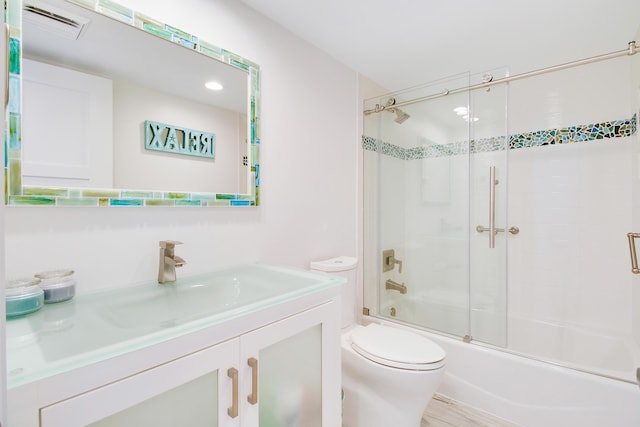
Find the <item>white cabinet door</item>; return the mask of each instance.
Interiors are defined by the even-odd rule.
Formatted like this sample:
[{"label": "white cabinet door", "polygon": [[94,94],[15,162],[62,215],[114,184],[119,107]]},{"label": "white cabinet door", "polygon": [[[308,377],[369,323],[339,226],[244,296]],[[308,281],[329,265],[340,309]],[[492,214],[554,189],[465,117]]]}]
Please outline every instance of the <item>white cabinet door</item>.
[{"label": "white cabinet door", "polygon": [[23,90],[22,167],[23,183],[30,185],[92,187],[113,188],[113,89],[111,80],[70,69],[23,58]]},{"label": "white cabinet door", "polygon": [[66,427],[83,426],[106,427],[142,427],[146,426],[161,427],[189,426],[194,427],[239,427],[239,417],[231,417],[227,411],[233,404],[233,397],[237,395],[237,386],[234,394],[232,378],[228,374],[229,368],[237,368],[239,357],[239,348],[238,339],[234,339],[197,352],[70,399],[41,409],[41,427]]},{"label": "white cabinet door", "polygon": [[333,301],[243,335],[240,341],[243,391],[240,398],[245,406],[241,415],[243,427],[334,427],[340,425],[340,319],[339,304]]}]

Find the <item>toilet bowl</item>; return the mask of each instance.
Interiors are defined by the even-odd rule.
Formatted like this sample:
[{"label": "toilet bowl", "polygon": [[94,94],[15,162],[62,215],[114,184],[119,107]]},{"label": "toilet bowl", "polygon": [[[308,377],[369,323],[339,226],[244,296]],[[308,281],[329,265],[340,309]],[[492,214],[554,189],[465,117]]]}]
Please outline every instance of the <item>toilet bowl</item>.
[{"label": "toilet bowl", "polygon": [[344,392],[343,411],[343,427],[419,427],[425,408],[439,385],[443,375],[446,355],[443,349],[426,338],[414,333],[387,326],[372,324],[365,326],[356,326],[342,334],[342,384]]},{"label": "toilet bowl", "polygon": [[416,333],[401,329],[372,323],[366,326],[354,325],[355,317],[355,277],[357,262],[355,258],[345,257],[339,257],[311,263],[311,270],[344,277],[348,280],[342,291],[342,386],[344,395],[342,427],[420,427],[423,412],[439,385],[444,372],[446,354],[442,348],[430,340]]}]

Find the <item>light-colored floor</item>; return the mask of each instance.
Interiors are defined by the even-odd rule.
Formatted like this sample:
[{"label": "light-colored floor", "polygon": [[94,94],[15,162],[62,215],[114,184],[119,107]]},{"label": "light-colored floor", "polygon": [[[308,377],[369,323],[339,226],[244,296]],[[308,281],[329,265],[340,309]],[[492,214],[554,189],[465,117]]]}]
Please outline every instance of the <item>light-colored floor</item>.
[{"label": "light-colored floor", "polygon": [[421,425],[421,427],[516,427],[517,425],[493,416],[460,403],[439,395],[435,395],[426,408]]}]

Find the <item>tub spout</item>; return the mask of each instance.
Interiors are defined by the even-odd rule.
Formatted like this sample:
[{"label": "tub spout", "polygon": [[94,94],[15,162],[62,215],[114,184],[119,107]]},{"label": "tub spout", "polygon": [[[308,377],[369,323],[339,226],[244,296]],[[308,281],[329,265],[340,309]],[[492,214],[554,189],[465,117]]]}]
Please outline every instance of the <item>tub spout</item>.
[{"label": "tub spout", "polygon": [[385,283],[385,288],[388,290],[394,290],[398,291],[402,294],[406,294],[407,292],[407,288],[404,284],[400,284],[390,279],[388,279]]}]

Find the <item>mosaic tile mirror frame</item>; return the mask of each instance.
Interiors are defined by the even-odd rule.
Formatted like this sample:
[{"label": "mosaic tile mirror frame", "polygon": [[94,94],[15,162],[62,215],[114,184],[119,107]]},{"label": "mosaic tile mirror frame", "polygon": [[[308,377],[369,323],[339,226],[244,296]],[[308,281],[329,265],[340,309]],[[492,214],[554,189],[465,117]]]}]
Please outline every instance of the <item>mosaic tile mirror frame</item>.
[{"label": "mosaic tile mirror frame", "polygon": [[112,18],[122,23],[184,47],[243,71],[248,76],[247,149],[243,161],[247,171],[247,193],[182,192],[155,190],[128,190],[120,189],[24,185],[22,180],[23,158],[22,124],[23,120],[22,68],[23,62],[22,29],[22,16],[23,0],[7,0],[5,4],[5,20],[9,28],[9,97],[6,118],[6,128],[4,141],[5,157],[4,171],[5,177],[5,204],[13,206],[158,206],[259,206],[260,173],[259,159],[260,133],[260,68],[254,62],[206,42],[193,35],[156,20],[109,0],[65,0],[70,3]]}]

